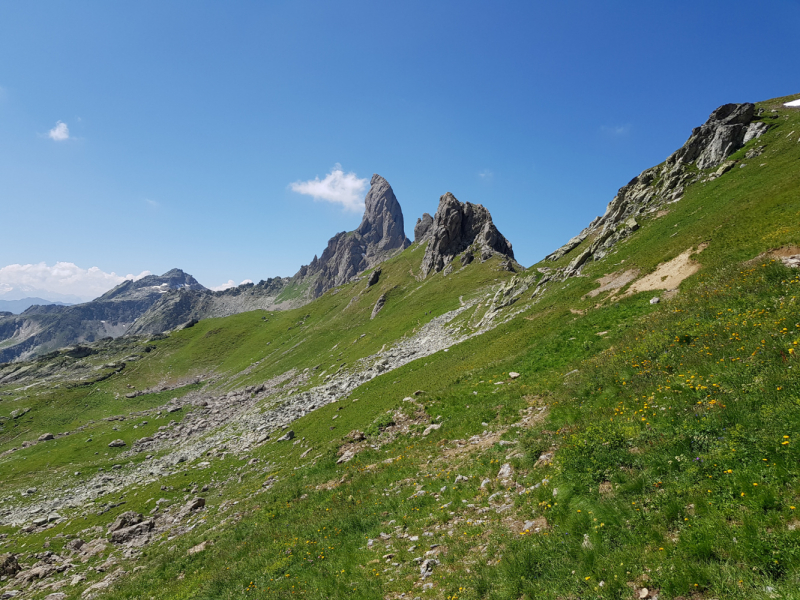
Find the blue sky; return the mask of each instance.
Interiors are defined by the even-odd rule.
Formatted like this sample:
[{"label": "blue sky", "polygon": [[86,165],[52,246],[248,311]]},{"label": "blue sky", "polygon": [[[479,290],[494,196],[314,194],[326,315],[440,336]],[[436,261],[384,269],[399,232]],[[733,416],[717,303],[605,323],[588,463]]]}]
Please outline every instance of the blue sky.
[{"label": "blue sky", "polygon": [[[380,172],[391,183],[402,206],[409,238],[421,212],[434,213],[440,195],[450,190],[459,200],[485,204],[522,264],[530,265],[574,235],[605,207],[619,187],[678,148],[715,107],[728,102],[756,101],[800,92],[797,64],[800,2],[592,2],[204,2],[7,2],[0,4],[0,290],[19,285],[24,270],[30,287],[87,297],[125,275],[181,267],[207,286],[292,274],[322,249],[333,233],[356,228],[362,215],[339,203],[318,201],[292,190],[291,183],[324,178],[338,165],[359,180]],[[72,264],[62,279],[52,271],[57,262]]]}]

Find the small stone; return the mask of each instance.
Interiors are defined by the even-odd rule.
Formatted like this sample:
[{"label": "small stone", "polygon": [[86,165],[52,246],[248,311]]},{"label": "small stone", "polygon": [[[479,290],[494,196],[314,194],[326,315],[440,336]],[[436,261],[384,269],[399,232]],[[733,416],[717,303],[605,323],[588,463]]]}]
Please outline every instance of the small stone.
[{"label": "small stone", "polygon": [[649,303],[652,305],[658,304],[660,302],[660,298],[658,297],[654,297],[650,299]]},{"label": "small stone", "polygon": [[501,467],[497,475],[498,478],[502,480],[509,479],[513,478],[513,469],[509,463],[504,463]]},{"label": "small stone", "polygon": [[208,546],[213,543],[209,541],[205,541],[191,548],[187,552],[187,554],[190,555],[196,554],[205,550]]},{"label": "small stone", "polygon": [[438,424],[432,424],[426,427],[426,429],[424,430],[422,435],[425,436],[429,435],[432,431],[437,430],[441,428],[441,424],[436,423]]},{"label": "small stone", "polygon": [[509,372],[508,376],[509,376],[510,379],[517,379],[519,376],[520,378],[520,373],[514,372]]},{"label": "small stone", "polygon": [[122,447],[126,446],[126,444],[124,440],[120,439],[116,439],[109,443],[108,446],[109,447],[113,448],[118,447]]},{"label": "small stone", "polygon": [[54,435],[51,433],[46,433],[39,436],[38,441],[40,442],[52,440],[54,439]]},{"label": "small stone", "polygon": [[279,442],[286,441],[288,441],[294,439],[295,435],[294,430],[290,430],[285,434],[276,440]]}]

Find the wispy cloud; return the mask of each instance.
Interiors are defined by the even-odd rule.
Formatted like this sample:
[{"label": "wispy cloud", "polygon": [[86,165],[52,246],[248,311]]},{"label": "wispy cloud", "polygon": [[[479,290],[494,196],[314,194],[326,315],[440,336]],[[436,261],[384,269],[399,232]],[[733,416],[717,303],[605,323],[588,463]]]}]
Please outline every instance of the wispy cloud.
[{"label": "wispy cloud", "polygon": [[479,177],[484,180],[487,181],[492,180],[494,176],[494,173],[490,170],[488,169],[484,169],[484,170],[478,173]]},{"label": "wispy cloud", "polygon": [[153,208],[159,208],[160,204],[157,202],[151,199],[144,199],[145,203],[149,206]]},{"label": "wispy cloud", "polygon": [[55,127],[50,130],[48,134],[51,139],[55,141],[64,141],[70,138],[69,130],[67,124],[61,121],[58,121]]},{"label": "wispy cloud", "polygon": [[290,185],[290,189],[295,192],[313,197],[315,201],[324,201],[342,205],[346,211],[359,212],[364,209],[364,201],[363,196],[368,184],[368,179],[359,179],[354,172],[344,173],[340,165],[336,164],[330,173],[321,180],[317,177],[312,180],[295,182]]},{"label": "wispy cloud", "polygon": [[627,136],[630,132],[631,128],[631,124],[620,125],[608,126],[604,125],[600,127],[601,132],[607,135],[618,137]]},{"label": "wispy cloud", "polygon": [[107,273],[95,266],[85,270],[70,262],[58,262],[51,266],[43,262],[36,264],[13,264],[0,268],[0,295],[16,292],[51,292],[55,294],[76,296],[86,300],[99,296],[127,279],[137,280],[152,273],[145,271],[137,275],[131,274],[120,276],[113,272]]}]

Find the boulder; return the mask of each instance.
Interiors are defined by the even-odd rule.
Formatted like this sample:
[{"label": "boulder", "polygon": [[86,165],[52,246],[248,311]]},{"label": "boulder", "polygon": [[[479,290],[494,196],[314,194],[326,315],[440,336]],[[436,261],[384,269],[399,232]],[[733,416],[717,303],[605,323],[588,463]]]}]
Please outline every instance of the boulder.
[{"label": "boulder", "polygon": [[155,522],[151,519],[146,521],[142,521],[134,525],[116,530],[111,533],[111,541],[118,544],[128,544],[138,546],[144,545],[148,538],[140,539],[147,535],[154,528]]},{"label": "boulder", "polygon": [[21,568],[14,554],[8,553],[0,555],[0,576],[13,576],[21,570]]},{"label": "boulder", "polygon": [[497,475],[497,479],[506,480],[513,478],[513,469],[509,463],[504,463],[501,467]]},{"label": "boulder", "polygon": [[286,434],[277,439],[277,442],[288,441],[293,439],[295,435],[293,430],[289,430]]},{"label": "boulder", "polygon": [[382,294],[377,300],[370,317],[373,320],[383,307],[386,301],[386,295]]},{"label": "boulder", "polygon": [[40,442],[52,440],[54,439],[54,435],[51,433],[46,433],[39,436],[38,441]]},{"label": "boulder", "polygon": [[109,447],[113,448],[118,447],[122,447],[126,446],[126,443],[121,439],[116,439],[109,443],[108,446]]},{"label": "boulder", "polygon": [[86,563],[93,557],[104,552],[107,548],[106,542],[102,538],[98,538],[87,543],[81,547],[80,555],[81,557],[81,562]]},{"label": "boulder", "polygon": [[135,512],[136,511],[126,511],[119,515],[108,527],[108,531],[111,533],[131,526],[143,522],[143,515]]}]

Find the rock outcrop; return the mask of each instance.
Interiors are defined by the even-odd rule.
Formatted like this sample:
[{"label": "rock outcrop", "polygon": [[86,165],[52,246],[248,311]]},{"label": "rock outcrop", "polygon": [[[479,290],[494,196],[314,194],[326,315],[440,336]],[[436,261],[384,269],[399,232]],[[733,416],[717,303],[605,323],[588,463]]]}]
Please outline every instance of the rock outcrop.
[{"label": "rock outcrop", "polygon": [[19,315],[0,317],[0,362],[5,362],[82,342],[89,342],[108,337],[117,337],[128,333],[132,324],[163,296],[172,290],[184,290],[197,291],[206,289],[191,276],[179,269],[173,269],[160,276],[150,275],[135,281],[127,280],[91,302],[69,306],[52,305],[32,306]]},{"label": "rock outcrop", "polygon": [[[511,258],[514,257],[511,243],[497,230],[487,209],[479,204],[461,203],[449,192],[441,196],[439,206],[430,226],[423,235],[429,241],[421,266],[423,275],[427,276],[431,271],[438,272],[448,266],[456,255],[472,247],[477,250],[484,261],[495,253],[499,253]],[[464,259],[461,264],[468,264],[470,259]]]},{"label": "rock outcrop", "polygon": [[[638,229],[637,216],[657,211],[667,204],[681,200],[687,184],[702,178],[711,180],[721,176],[734,165],[725,160],[751,140],[759,138],[768,128],[768,123],[757,119],[753,103],[740,104],[726,104],[713,111],[706,123],[694,129],[689,139],[662,164],[644,171],[620,189],[615,197],[608,205],[604,215],[595,219],[582,231],[545,259],[555,261],[570,253],[588,239],[592,241],[567,266],[565,272],[567,276],[578,274],[587,261],[601,259],[618,242]],[[703,170],[717,168],[716,172],[708,173]],[[700,172],[687,168],[693,164]]]},{"label": "rock outcrop", "polygon": [[433,223],[433,217],[427,213],[423,213],[422,217],[418,219],[416,224],[414,228],[415,243],[419,243],[424,239],[430,228]]},{"label": "rock outcrop", "polygon": [[293,278],[293,284],[307,287],[307,296],[309,300],[318,297],[328,290],[349,281],[363,271],[376,265],[406,248],[410,243],[404,232],[403,214],[399,203],[389,183],[381,175],[374,174],[371,180],[371,187],[365,199],[365,212],[361,223],[355,231],[339,233],[329,240],[327,247],[319,258],[315,257],[309,265],[303,266]]}]

